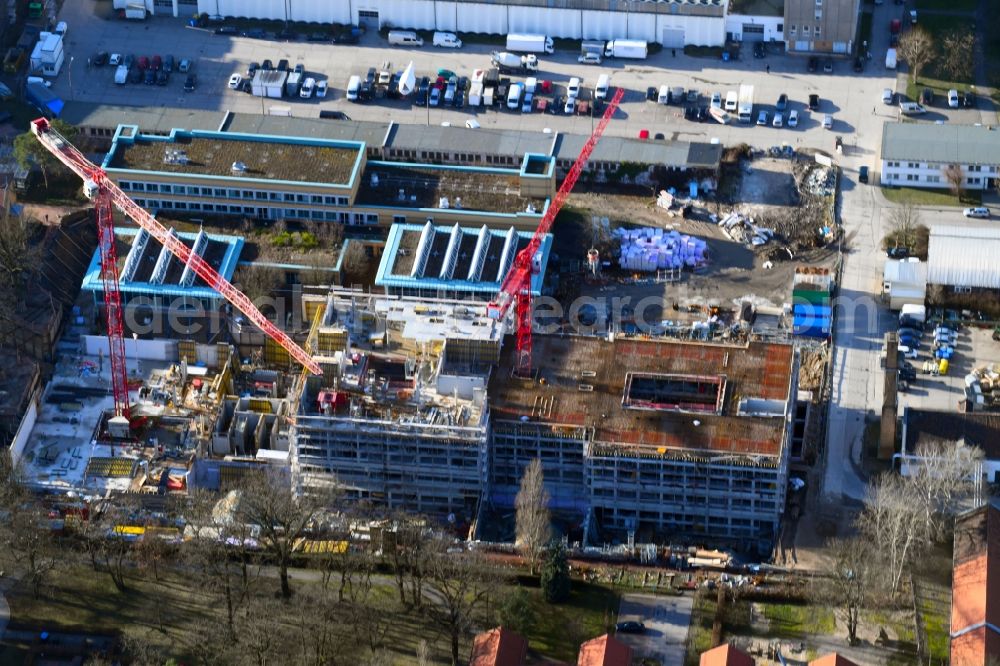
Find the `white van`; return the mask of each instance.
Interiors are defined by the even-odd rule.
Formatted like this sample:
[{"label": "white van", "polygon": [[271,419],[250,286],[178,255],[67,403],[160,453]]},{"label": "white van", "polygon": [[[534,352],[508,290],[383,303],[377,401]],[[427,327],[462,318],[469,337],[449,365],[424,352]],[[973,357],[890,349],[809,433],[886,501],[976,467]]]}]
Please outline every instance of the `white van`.
[{"label": "white van", "polygon": [[665,84],[660,86],[658,95],[657,99],[657,103],[665,105],[669,103],[670,97],[669,86]]},{"label": "white van", "polygon": [[414,31],[397,31],[395,30],[388,33],[388,42],[392,45],[422,47],[424,44],[423,39],[418,36]]},{"label": "white van", "polygon": [[520,104],[521,95],[523,88],[523,84],[519,83],[515,83],[510,86],[507,99],[507,105],[508,109],[515,110],[519,108]]},{"label": "white van", "polygon": [[350,101],[358,101],[358,98],[361,81],[359,75],[354,75],[350,77],[346,90],[346,99]]},{"label": "white van", "polygon": [[448,32],[435,32],[433,36],[433,46],[445,48],[462,48],[463,44],[462,40],[454,33]]},{"label": "white van", "polygon": [[606,74],[599,75],[599,77],[594,90],[594,99],[605,99],[607,98],[610,82],[610,77]]},{"label": "white van", "polygon": [[738,103],[738,95],[736,91],[727,91],[724,108],[728,112],[733,112],[737,111]]},{"label": "white van", "polygon": [[63,21],[59,21],[54,29],[54,33],[62,36],[65,38],[68,28],[67,22]]}]

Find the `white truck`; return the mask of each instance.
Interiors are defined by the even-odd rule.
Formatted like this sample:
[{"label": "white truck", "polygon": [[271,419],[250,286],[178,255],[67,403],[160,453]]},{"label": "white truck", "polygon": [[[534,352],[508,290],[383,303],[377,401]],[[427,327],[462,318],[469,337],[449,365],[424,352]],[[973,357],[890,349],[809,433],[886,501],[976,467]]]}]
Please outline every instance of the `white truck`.
[{"label": "white truck", "polygon": [[605,48],[605,42],[602,40],[583,40],[581,43],[581,55],[584,56],[588,54],[595,54],[603,56]]},{"label": "white truck", "polygon": [[896,69],[897,65],[897,49],[891,48],[887,50],[885,62],[885,67],[888,69]]},{"label": "white truck", "polygon": [[637,59],[644,59],[648,57],[648,45],[646,41],[636,40],[615,39],[607,42],[604,52],[605,57]]},{"label": "white truck", "polygon": [[129,3],[124,10],[124,18],[130,20],[145,20],[147,17],[147,9],[144,4],[134,3]]},{"label": "white truck", "polygon": [[545,53],[550,54],[554,53],[554,46],[552,38],[544,35],[536,34],[516,34],[512,33],[507,35],[506,48],[507,51],[528,53]]},{"label": "white truck", "polygon": [[753,119],[754,86],[744,84],[739,87],[737,110],[738,119],[742,123],[751,123]]},{"label": "white truck", "polygon": [[500,72],[506,74],[513,73],[515,74],[538,70],[538,60],[536,55],[527,55],[521,56],[514,53],[506,52],[494,52],[492,55],[492,62],[498,68]]}]

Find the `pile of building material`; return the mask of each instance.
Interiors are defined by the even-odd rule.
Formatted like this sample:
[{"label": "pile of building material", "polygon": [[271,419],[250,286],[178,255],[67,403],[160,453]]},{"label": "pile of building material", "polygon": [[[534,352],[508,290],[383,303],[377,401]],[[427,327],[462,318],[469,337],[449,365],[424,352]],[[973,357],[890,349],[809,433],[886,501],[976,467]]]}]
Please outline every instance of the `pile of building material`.
[{"label": "pile of building material", "polygon": [[734,241],[745,245],[758,246],[764,245],[775,237],[772,229],[756,225],[754,218],[746,216],[738,212],[733,211],[718,222],[724,233]]},{"label": "pile of building material", "polygon": [[652,272],[659,270],[701,267],[707,263],[706,253],[707,245],[705,240],[687,235],[683,235],[675,230],[666,231],[658,228],[643,228],[639,229],[617,228],[613,232],[620,244],[619,263],[622,269],[633,271]]},{"label": "pile of building material", "polygon": [[834,192],[836,183],[834,170],[832,168],[822,167],[811,170],[804,179],[801,186],[803,190],[811,194],[819,196],[831,196]]},{"label": "pile of building material", "polygon": [[978,368],[965,377],[965,387],[966,399],[976,407],[1000,407],[1000,366],[995,365]]}]

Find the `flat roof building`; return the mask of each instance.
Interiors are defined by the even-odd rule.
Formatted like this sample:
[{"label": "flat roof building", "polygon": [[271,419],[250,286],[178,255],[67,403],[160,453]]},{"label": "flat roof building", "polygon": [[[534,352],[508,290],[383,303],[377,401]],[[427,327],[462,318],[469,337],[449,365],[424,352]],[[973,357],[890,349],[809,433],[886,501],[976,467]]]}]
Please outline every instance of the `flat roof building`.
[{"label": "flat roof building", "polygon": [[516,348],[506,344],[489,386],[491,441],[490,500],[498,506],[512,506],[524,468],[535,458],[541,458],[553,508],[582,513],[596,536],[603,529],[619,534],[633,531],[649,542],[663,534],[711,535],[715,538],[767,550],[776,533],[786,493],[792,393],[797,381],[797,357],[791,345],[755,343],[742,347],[692,343],[534,335],[534,375],[528,380],[513,375]]},{"label": "flat roof building", "polygon": [[384,226],[409,220],[454,223],[492,223],[534,230],[555,191],[554,159],[543,155],[522,155],[519,169],[492,167],[467,167],[369,160],[364,142],[198,130],[173,130],[165,136],[140,133],[136,125],[121,125],[116,132],[102,168],[141,206],[155,212],[236,215],[261,219],[291,219],[333,222],[349,225]]}]

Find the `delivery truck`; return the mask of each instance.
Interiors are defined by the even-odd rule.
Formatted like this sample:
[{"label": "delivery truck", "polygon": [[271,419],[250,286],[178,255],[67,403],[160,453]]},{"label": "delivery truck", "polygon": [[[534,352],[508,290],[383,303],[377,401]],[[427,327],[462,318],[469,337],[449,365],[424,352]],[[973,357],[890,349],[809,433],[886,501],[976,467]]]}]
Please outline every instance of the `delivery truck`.
[{"label": "delivery truck", "polygon": [[537,71],[538,67],[537,55],[523,55],[523,56],[508,52],[494,52],[492,55],[492,62],[498,68],[500,73],[508,74],[512,73],[516,74]]},{"label": "delivery truck", "polygon": [[506,51],[525,53],[545,53],[550,54],[554,53],[554,46],[552,38],[544,35],[536,34],[510,34],[507,36],[506,47]]},{"label": "delivery truck", "polygon": [[605,57],[636,59],[645,59],[648,55],[648,45],[646,41],[617,39],[607,42],[604,53]]}]

